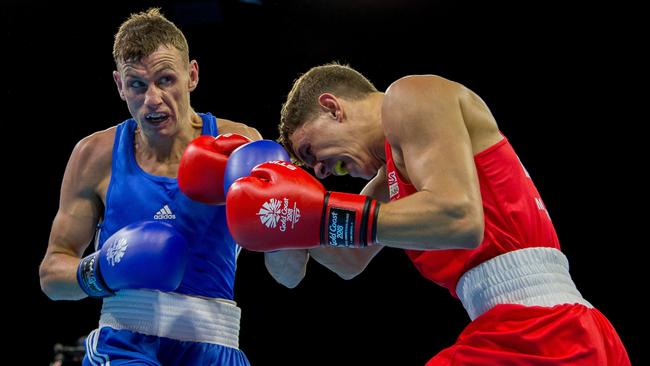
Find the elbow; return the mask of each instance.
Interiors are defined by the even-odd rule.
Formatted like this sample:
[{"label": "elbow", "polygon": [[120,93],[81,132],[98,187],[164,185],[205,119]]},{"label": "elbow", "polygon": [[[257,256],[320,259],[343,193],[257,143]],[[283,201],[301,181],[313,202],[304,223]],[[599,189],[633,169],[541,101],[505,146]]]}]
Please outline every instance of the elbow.
[{"label": "elbow", "polygon": [[304,277],[304,275],[300,276],[290,277],[279,277],[273,276],[276,281],[277,282],[282,285],[290,289],[297,287]]},{"label": "elbow", "polygon": [[56,295],[55,291],[53,291],[52,286],[49,285],[49,282],[41,278],[40,283],[41,291],[51,300],[59,300]]},{"label": "elbow", "polygon": [[39,269],[39,279],[41,290],[46,296],[52,300],[77,300],[85,298],[87,295],[80,287],[77,280],[78,258],[73,255],[69,255],[66,253],[56,253],[52,252],[47,254],[41,263]]},{"label": "elbow", "polygon": [[484,228],[481,224],[480,227],[478,226],[473,227],[466,232],[462,237],[458,244],[460,249],[468,249],[470,250],[478,248],[481,244],[483,240],[484,234]]},{"label": "elbow", "polygon": [[482,243],[484,236],[484,219],[482,207],[478,208],[464,217],[460,224],[460,228],[457,243],[459,249],[469,249],[469,250],[478,248]]},{"label": "elbow", "polygon": [[39,281],[42,292],[50,299],[55,301],[66,300],[77,300],[85,297],[80,294],[75,292],[70,289],[71,285],[61,277],[61,274],[51,267],[44,261],[39,268]]},{"label": "elbow", "polygon": [[41,265],[39,269],[40,285],[42,291],[49,299],[54,300],[62,300],[57,291],[53,281],[52,276],[45,266]]},{"label": "elbow", "polygon": [[470,250],[478,248],[482,243],[484,235],[484,220],[482,206],[469,205],[457,206],[446,211],[446,221],[437,227],[433,225],[423,248],[425,250],[448,249],[465,249]]},{"label": "elbow", "polygon": [[41,288],[43,292],[49,299],[54,301],[65,300],[62,296],[58,295],[58,293],[51,288],[53,287],[45,287],[41,282]]},{"label": "elbow", "polygon": [[364,272],[370,260],[359,261],[353,260],[349,261],[345,261],[341,263],[335,268],[329,268],[333,271],[341,278],[345,280],[351,280],[359,275]]},{"label": "elbow", "polygon": [[305,250],[279,250],[281,251],[267,252],[264,255],[265,266],[270,275],[280,284],[288,288],[295,288],[302,280],[306,274],[306,265],[309,258],[308,252]]},{"label": "elbow", "polygon": [[345,272],[337,272],[337,275],[341,278],[345,280],[351,280],[353,279],[361,273],[363,271],[347,271]]},{"label": "elbow", "polygon": [[[330,267],[330,269],[338,275],[341,279],[346,280],[351,280],[355,278],[364,272],[373,256],[372,255],[368,257],[368,254],[361,253],[358,255],[354,255],[358,253],[351,253],[348,255],[342,255],[338,263],[335,267]],[[375,253],[377,251],[370,249]]]}]

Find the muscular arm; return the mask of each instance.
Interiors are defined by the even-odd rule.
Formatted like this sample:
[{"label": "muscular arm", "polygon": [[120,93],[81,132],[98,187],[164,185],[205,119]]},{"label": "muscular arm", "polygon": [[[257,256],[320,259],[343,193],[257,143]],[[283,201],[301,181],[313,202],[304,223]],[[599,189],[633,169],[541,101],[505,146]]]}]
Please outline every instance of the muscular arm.
[{"label": "muscular arm", "polygon": [[401,79],[395,82],[386,93],[382,110],[384,129],[395,155],[402,158],[402,172],[417,189],[417,193],[382,206],[379,213],[377,238],[380,244],[396,247],[418,249],[474,248],[481,243],[483,232],[483,212],[478,180],[473,158],[472,146],[459,101],[467,91],[463,86],[435,76],[415,76]]},{"label": "muscular arm", "polygon": [[[352,279],[363,271],[372,259],[384,246],[378,245],[368,247],[351,249],[347,248],[321,247],[307,250],[303,249],[275,251],[277,252],[265,252],[265,263],[268,271],[278,282],[290,288],[296,287],[304,277],[308,260],[311,256],[319,263],[337,274],[344,279]],[[383,202],[388,202],[388,193],[385,169],[382,168],[378,173],[364,188],[361,193],[372,197]]]},{"label": "muscular arm", "polygon": [[255,128],[245,125],[245,124],[224,119],[218,119],[218,129],[220,134],[232,133],[236,133],[247,137],[254,141],[263,139],[261,135]]},{"label": "muscular arm", "polygon": [[48,246],[39,270],[41,288],[47,296],[54,300],[74,300],[86,297],[77,282],[76,273],[80,258],[93,238],[96,226],[101,214],[102,203],[97,190],[102,180],[106,178],[110,170],[110,151],[106,152],[107,133],[103,132],[88,137],[79,142],[73,151],[69,160],[65,171],[61,189],[59,208],[52,225]]}]

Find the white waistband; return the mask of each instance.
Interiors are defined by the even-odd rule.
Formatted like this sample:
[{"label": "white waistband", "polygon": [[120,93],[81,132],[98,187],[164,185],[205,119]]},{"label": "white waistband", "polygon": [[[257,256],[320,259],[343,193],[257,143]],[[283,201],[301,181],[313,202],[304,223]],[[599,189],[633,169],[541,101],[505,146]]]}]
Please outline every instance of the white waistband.
[{"label": "white waistband", "polygon": [[593,307],[580,294],[570,276],[568,261],[565,255],[557,249],[542,247],[522,249],[506,253],[491,259],[471,269],[461,276],[456,288],[457,293],[462,303],[472,320],[499,304],[519,304],[529,306],[541,306],[550,307],[561,304],[582,304],[588,307]]},{"label": "white waistband", "polygon": [[202,342],[218,344],[233,348],[238,348],[238,342],[241,310],[232,301],[221,299],[211,299],[195,297],[173,293],[166,293],[150,290],[122,290],[117,292],[115,296],[104,298],[99,325],[111,327],[115,329],[123,329],[150,335],[185,341]]}]

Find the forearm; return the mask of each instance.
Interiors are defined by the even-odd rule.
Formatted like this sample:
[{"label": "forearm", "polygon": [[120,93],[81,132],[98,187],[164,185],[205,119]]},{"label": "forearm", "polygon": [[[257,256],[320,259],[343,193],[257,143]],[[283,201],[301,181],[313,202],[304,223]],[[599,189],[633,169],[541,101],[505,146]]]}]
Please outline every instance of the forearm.
[{"label": "forearm", "polygon": [[[236,180],[228,191],[226,209],[229,228],[236,242],[246,249],[266,252],[282,249],[312,249],[321,246],[330,246],[342,248],[361,248],[378,244],[389,246],[423,250],[456,248],[469,249],[477,247],[481,243],[483,232],[483,215],[480,194],[471,195],[460,189],[439,189],[443,193],[435,195],[424,190],[394,202],[382,204],[368,196],[339,192],[327,192],[320,182],[303,170],[289,163],[271,161],[256,166],[248,176]],[[284,197],[282,202],[273,197]],[[260,212],[265,212],[260,223]],[[371,194],[373,189],[363,190]]]},{"label": "forearm", "polygon": [[309,254],[307,250],[301,249],[297,249],[293,250],[283,250],[272,252],[268,252],[264,253],[266,267],[268,271],[277,282],[289,288],[293,288],[297,286],[304,277],[306,273],[306,266],[309,259]]},{"label": "forearm", "polygon": [[52,300],[77,300],[87,297],[79,285],[76,276],[80,258],[66,253],[48,253],[41,264],[39,269],[41,290]]},{"label": "forearm", "polygon": [[379,244],[398,248],[422,250],[449,249],[472,249],[478,246],[482,240],[483,232],[483,216],[482,207],[467,200],[456,198],[452,200],[443,201],[439,198],[433,197],[427,192],[418,192],[407,197],[381,206],[378,217],[377,230],[377,240]]}]

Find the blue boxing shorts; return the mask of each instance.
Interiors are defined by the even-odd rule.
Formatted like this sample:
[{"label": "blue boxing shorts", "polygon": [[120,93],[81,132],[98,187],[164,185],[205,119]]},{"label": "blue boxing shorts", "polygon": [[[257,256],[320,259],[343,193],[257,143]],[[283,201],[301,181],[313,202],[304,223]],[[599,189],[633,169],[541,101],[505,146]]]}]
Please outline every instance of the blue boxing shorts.
[{"label": "blue boxing shorts", "polygon": [[238,347],[238,338],[240,309],[230,301],[218,299],[207,299],[149,290],[121,290],[116,296],[105,298],[98,329],[90,333],[85,342],[86,354],[83,360],[83,366],[96,365],[206,365],[251,366],[245,355]]}]

